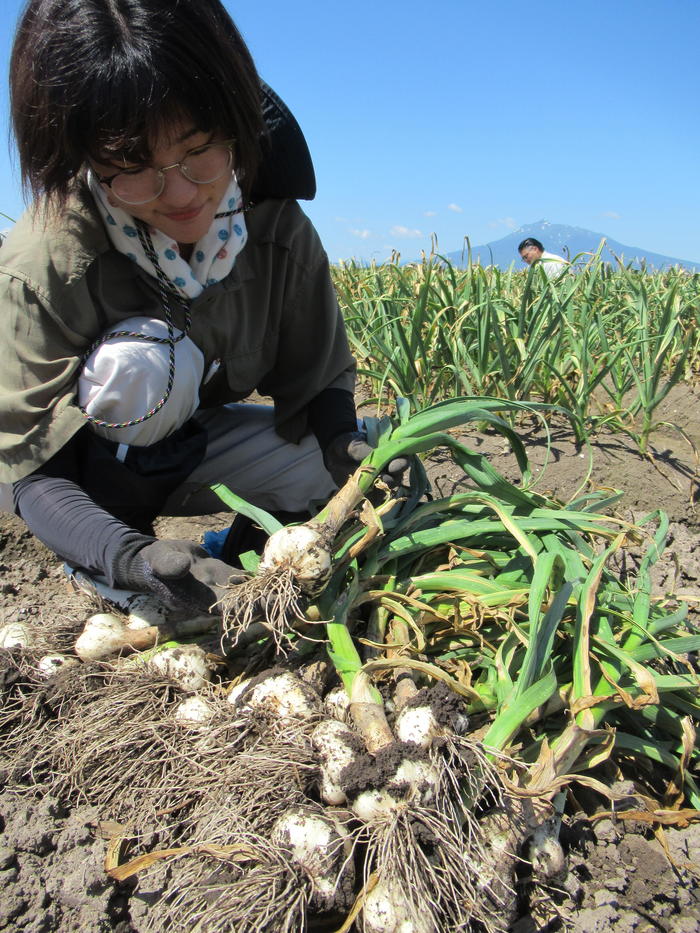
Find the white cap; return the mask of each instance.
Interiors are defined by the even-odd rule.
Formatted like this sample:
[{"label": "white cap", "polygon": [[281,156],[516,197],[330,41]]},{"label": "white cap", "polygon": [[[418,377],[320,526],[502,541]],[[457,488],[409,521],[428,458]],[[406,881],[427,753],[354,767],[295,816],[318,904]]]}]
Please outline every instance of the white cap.
[{"label": "white cap", "polygon": [[[151,410],[166,393],[168,380],[170,347],[167,343],[157,343],[131,337],[116,337],[100,345],[86,360],[78,380],[78,403],[88,414],[100,420],[117,423],[138,419]],[[166,437],[180,427],[193,415],[199,404],[199,390],[204,369],[204,355],[188,336],[175,344],[175,370],[173,386],[166,402],[156,414],[142,423],[124,428],[108,428],[90,425],[99,435],[113,441],[136,446],[148,446]],[[155,337],[168,337],[167,325],[162,320],[146,317],[133,317],[111,326],[104,334],[127,330]],[[182,332],[174,329],[175,337]]]}]

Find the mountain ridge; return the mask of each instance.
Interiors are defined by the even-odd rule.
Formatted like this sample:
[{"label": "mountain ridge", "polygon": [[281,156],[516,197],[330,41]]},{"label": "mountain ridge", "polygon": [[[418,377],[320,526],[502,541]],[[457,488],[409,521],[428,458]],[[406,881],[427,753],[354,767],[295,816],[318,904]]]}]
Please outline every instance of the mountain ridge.
[{"label": "mountain ridge", "polygon": [[[519,265],[523,265],[518,253],[517,246],[524,238],[533,237],[539,240],[547,251],[572,259],[580,253],[596,253],[602,240],[606,240],[600,258],[617,265],[618,260],[635,268],[640,268],[642,264],[658,270],[678,265],[692,272],[700,272],[700,263],[668,256],[649,250],[624,244],[606,235],[583,228],[540,220],[536,223],[528,224],[498,240],[471,248],[472,263],[480,262],[484,266],[495,265],[505,269],[514,262]],[[455,266],[467,265],[466,249],[442,254]]]}]

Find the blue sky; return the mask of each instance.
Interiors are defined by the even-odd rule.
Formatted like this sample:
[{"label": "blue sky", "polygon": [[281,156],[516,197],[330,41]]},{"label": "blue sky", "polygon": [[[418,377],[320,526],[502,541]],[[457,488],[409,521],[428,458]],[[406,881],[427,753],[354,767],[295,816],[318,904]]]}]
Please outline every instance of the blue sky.
[{"label": "blue sky", "polygon": [[[318,179],[318,197],[304,206],[318,228],[332,261],[352,257],[386,259],[394,248],[407,260],[429,250],[433,233],[442,253],[460,249],[467,235],[475,245],[502,237],[522,225],[542,219],[601,231],[626,244],[700,262],[700,147],[698,43],[700,39],[699,0],[590,0],[586,3],[440,0],[428,4],[411,0],[356,0],[352,3],[267,0],[263,5],[225,2],[251,48],[261,74],[289,104],[303,128],[313,155]],[[0,210],[16,216],[22,204],[16,170],[5,145],[0,148]],[[13,30],[22,2],[4,0],[0,52],[6,72]],[[0,113],[7,138],[7,94]]]}]

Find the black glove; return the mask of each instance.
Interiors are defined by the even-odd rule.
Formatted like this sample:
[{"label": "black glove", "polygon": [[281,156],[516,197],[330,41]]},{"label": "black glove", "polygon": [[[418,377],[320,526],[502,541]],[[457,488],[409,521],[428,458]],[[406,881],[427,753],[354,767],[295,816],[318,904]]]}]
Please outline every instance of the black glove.
[{"label": "black glove", "polygon": [[[324,464],[338,487],[342,486],[365,458],[370,454],[373,448],[368,442],[367,435],[364,431],[355,431],[341,434],[335,437],[328,445],[323,454]],[[406,457],[399,457],[389,462],[383,469],[381,476],[382,481],[390,488],[395,488],[401,485],[404,473],[408,468],[410,460]]]},{"label": "black glove", "polygon": [[127,583],[135,589],[152,593],[168,607],[174,609],[185,608],[190,610],[208,612],[221,612],[215,605],[225,594],[226,586],[243,582],[248,577],[244,572],[210,556],[205,549],[191,541],[167,539],[152,542],[136,552],[129,564],[123,571]]}]

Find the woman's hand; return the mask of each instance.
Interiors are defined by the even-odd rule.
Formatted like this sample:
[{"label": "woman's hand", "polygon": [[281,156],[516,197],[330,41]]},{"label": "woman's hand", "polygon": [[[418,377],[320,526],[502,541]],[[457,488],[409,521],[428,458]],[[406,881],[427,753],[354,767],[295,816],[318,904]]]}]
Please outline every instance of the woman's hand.
[{"label": "woman's hand", "polygon": [[[324,464],[338,487],[342,487],[349,477],[373,450],[368,441],[366,432],[359,431],[347,432],[339,435],[330,442],[323,454]],[[401,485],[404,473],[409,467],[409,458],[401,457],[393,460],[383,468],[381,480],[390,488],[395,488]]]},{"label": "woman's hand", "polygon": [[244,581],[247,575],[242,571],[210,556],[206,550],[192,541],[165,539],[153,542],[144,547],[134,555],[129,575],[135,574],[141,577],[146,589],[151,592],[167,606],[174,609],[183,608],[205,612],[218,613],[217,605],[225,594],[227,587]]}]

